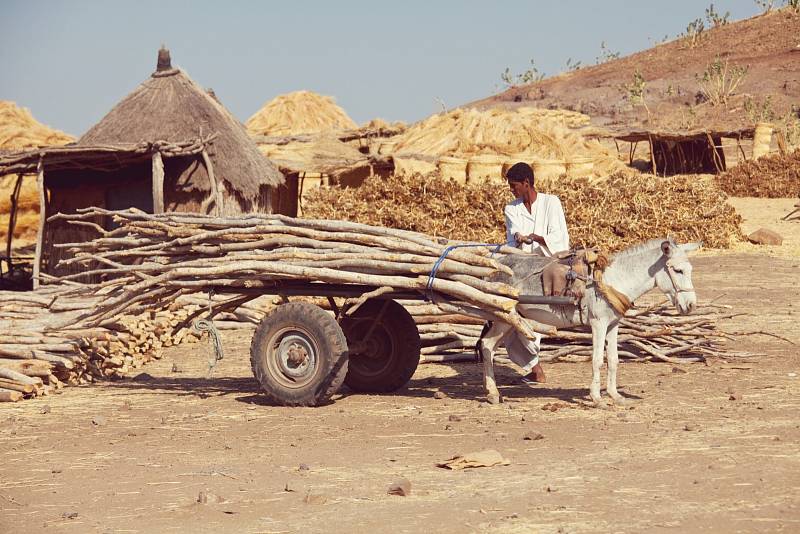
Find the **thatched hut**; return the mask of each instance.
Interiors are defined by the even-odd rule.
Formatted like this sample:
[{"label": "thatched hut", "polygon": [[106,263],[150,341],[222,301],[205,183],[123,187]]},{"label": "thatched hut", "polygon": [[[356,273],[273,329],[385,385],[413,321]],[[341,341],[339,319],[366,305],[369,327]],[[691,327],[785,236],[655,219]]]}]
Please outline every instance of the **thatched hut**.
[{"label": "thatched hut", "polygon": [[[45,219],[56,213],[74,213],[82,207],[96,206],[112,209],[136,208],[153,213],[175,211],[235,215],[252,212],[272,213],[272,189],[283,184],[283,175],[257,148],[243,126],[211,95],[200,87],[184,71],[172,67],[169,52],[163,48],[159,51],[156,71],[125,98],[73,145],[0,157],[0,174],[33,172],[37,173],[43,215],[37,242],[37,257],[33,273],[64,274],[71,272],[69,267],[57,267],[57,262],[68,253],[55,245],[91,239],[97,235],[93,228],[67,224],[61,219]],[[107,229],[113,226],[112,220],[93,221]]]}]

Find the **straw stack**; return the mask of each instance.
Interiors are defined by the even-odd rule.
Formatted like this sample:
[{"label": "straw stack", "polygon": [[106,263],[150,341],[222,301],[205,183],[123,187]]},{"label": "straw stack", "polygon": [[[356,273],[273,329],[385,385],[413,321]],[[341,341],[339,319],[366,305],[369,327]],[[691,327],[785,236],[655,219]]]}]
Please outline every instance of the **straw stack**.
[{"label": "straw stack", "polygon": [[73,141],[73,137],[60,131],[48,127],[36,121],[28,109],[19,107],[13,102],[0,100],[0,150],[20,150],[55,145],[63,145]]},{"label": "straw stack", "polygon": [[332,97],[319,95],[309,91],[298,91],[276,97],[267,103],[246,122],[246,128],[251,135],[262,136],[283,136],[316,133],[330,131],[356,129],[357,125],[346,113],[342,108],[337,105]]},{"label": "straw stack", "polygon": [[538,161],[559,161],[563,169],[571,161],[593,161],[593,166],[584,165],[589,171],[589,176],[603,176],[615,171],[623,172],[626,168],[617,155],[594,140],[585,139],[580,132],[570,127],[585,123],[586,116],[562,110],[539,110],[531,108],[506,109],[495,108],[484,111],[473,109],[459,109],[434,115],[410,127],[403,133],[391,139],[397,143],[393,152],[394,158],[453,157],[468,159],[489,155],[526,162],[533,165]]}]

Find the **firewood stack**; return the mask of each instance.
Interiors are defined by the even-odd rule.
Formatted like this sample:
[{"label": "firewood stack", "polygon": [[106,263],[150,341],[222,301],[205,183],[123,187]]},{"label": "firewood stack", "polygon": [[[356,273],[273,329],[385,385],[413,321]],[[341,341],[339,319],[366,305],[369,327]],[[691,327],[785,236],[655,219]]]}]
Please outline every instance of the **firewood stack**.
[{"label": "firewood stack", "polygon": [[[753,356],[748,353],[733,351],[724,344],[734,336],[718,329],[721,322],[734,316],[730,311],[730,306],[710,304],[702,304],[689,316],[679,315],[670,304],[659,304],[636,306],[629,311],[621,323],[618,340],[620,357],[624,359],[658,361],[673,363],[703,362],[709,355],[730,358]],[[422,341],[421,359],[423,363],[469,361],[476,359],[475,347],[479,339],[484,323],[477,324],[473,317],[437,314],[434,306],[427,307],[409,302],[403,303],[411,313],[417,323]],[[540,361],[591,361],[592,347],[591,332],[587,331],[559,331],[554,335],[547,336],[541,341]],[[505,354],[501,347],[500,354]]]},{"label": "firewood stack", "polygon": [[196,341],[201,335],[190,328],[181,326],[198,309],[197,305],[188,305],[136,315],[122,315],[102,327],[86,328],[76,325],[75,319],[88,308],[96,307],[100,298],[73,294],[75,288],[58,285],[45,287],[33,292],[0,292],[0,359],[0,401],[16,401],[26,397],[46,395],[67,385],[86,384],[97,378],[111,378],[124,376],[131,370],[161,356],[161,348],[179,343]]},{"label": "firewood stack", "polygon": [[[251,288],[268,290],[280,281],[321,282],[329,284],[361,284],[376,288],[375,295],[389,291],[412,291],[427,294],[445,311],[507,322],[527,337],[532,337],[531,327],[516,313],[518,290],[506,284],[483,281],[485,277],[499,271],[510,272],[509,268],[492,259],[489,248],[473,247],[451,248],[446,258],[440,261],[445,250],[460,243],[442,242],[423,234],[342,221],[295,219],[279,215],[250,215],[245,218],[217,218],[203,215],[171,213],[153,215],[134,210],[112,212],[91,207],[78,214],[53,216],[95,228],[101,235],[94,241],[61,245],[73,257],[61,263],[82,266],[81,273],[57,278],[62,283],[94,277],[105,281],[92,289],[93,294],[103,296],[103,301],[80,318],[85,326],[101,326],[122,313],[137,313],[166,305],[186,295],[215,289],[234,293]],[[217,307],[217,311],[231,311],[254,297],[237,295]],[[88,221],[100,217],[112,217],[120,228],[107,231]],[[435,278],[428,277],[435,266],[439,266]],[[504,247],[504,252],[515,253],[520,251]]]}]

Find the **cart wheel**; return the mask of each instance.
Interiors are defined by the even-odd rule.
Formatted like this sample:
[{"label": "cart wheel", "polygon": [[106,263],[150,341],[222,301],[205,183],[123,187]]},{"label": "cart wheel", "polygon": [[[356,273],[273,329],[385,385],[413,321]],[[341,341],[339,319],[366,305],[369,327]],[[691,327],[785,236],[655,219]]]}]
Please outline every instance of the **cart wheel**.
[{"label": "cart wheel", "polygon": [[349,368],[344,382],[355,391],[364,392],[389,392],[394,391],[406,385],[414,373],[419,363],[421,342],[417,327],[412,317],[403,306],[392,300],[371,299],[367,301],[351,315],[342,319],[341,324],[350,348]]},{"label": "cart wheel", "polygon": [[343,332],[333,317],[317,306],[303,302],[295,302],[281,305],[264,319],[257,328],[251,343],[251,364],[254,375],[269,398],[276,403],[289,406],[312,406],[326,403],[342,384],[348,369],[347,343]]}]

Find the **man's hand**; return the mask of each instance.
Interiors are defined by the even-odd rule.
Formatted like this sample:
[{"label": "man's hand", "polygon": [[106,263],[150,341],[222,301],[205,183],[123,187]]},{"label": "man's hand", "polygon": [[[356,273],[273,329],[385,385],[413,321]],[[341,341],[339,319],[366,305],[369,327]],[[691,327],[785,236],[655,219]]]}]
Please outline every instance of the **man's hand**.
[{"label": "man's hand", "polygon": [[534,233],[527,235],[523,235],[518,232],[514,234],[514,237],[518,247],[523,244],[531,244],[535,242],[541,245],[546,245],[545,241],[543,237]]},{"label": "man's hand", "polygon": [[536,234],[535,233],[531,233],[531,234],[527,236],[528,241],[525,242],[530,243],[531,243],[535,242],[541,245],[546,245],[544,237]]}]

